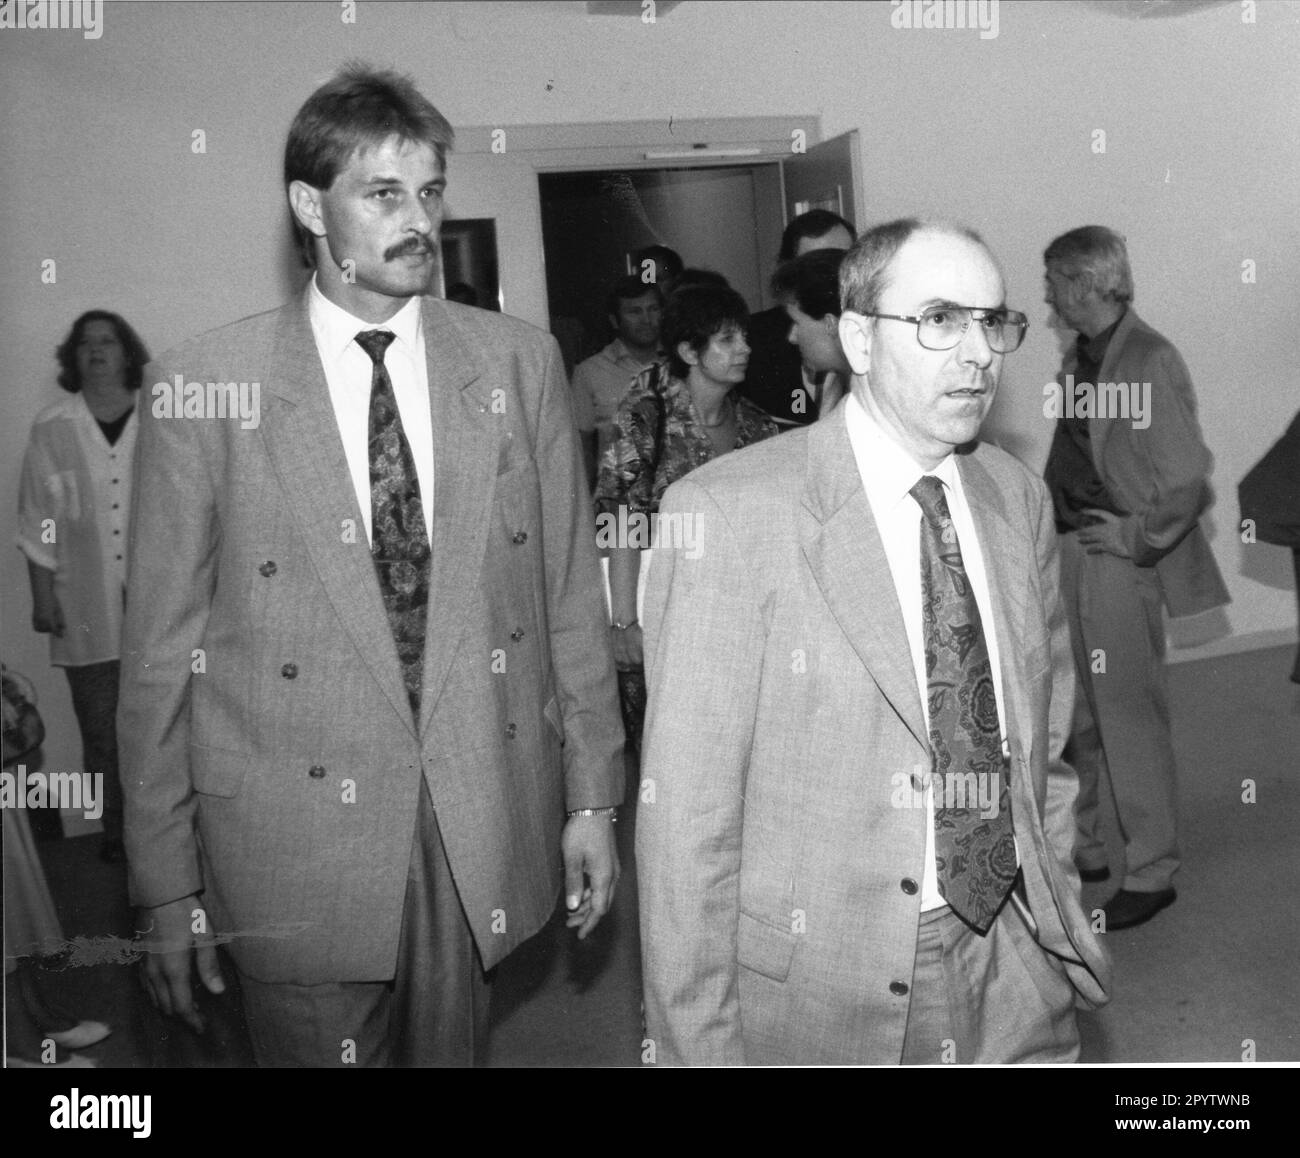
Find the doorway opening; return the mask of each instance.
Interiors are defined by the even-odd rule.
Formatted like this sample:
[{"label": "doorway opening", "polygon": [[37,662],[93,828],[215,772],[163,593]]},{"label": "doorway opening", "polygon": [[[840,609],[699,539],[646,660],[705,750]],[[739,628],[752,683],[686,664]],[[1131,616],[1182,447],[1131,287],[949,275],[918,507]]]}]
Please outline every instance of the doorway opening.
[{"label": "doorway opening", "polygon": [[605,291],[620,277],[634,272],[633,255],[648,245],[664,245],[678,252],[686,266],[713,270],[725,276],[754,311],[768,304],[766,284],[783,224],[779,165],[768,164],[543,172],[538,174],[547,293],[553,330],[568,360],[577,362],[601,349],[612,338],[605,312]]}]

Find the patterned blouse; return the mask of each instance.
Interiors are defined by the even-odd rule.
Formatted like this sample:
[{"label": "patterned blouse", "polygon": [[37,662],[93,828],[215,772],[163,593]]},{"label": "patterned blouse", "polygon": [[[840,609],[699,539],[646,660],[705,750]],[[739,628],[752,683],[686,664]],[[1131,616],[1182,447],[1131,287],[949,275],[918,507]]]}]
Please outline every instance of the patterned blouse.
[{"label": "patterned blouse", "polygon": [[[655,515],[666,487],[717,456],[702,424],[686,381],[671,377],[662,362],[638,375],[622,401],[615,422],[614,438],[601,457],[595,500],[597,513],[617,514],[620,506],[626,505],[629,514]],[[734,450],[778,434],[781,428],[761,410],[733,390],[730,396],[736,410],[737,434]]]}]

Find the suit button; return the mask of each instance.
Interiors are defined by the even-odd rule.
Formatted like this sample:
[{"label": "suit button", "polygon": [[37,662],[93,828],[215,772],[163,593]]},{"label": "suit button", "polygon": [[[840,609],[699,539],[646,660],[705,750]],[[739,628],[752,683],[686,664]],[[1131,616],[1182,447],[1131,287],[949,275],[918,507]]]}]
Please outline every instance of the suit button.
[{"label": "suit button", "polygon": [[905,878],[900,883],[900,887],[905,894],[909,895],[915,895],[918,891],[918,885],[913,879]]},{"label": "suit button", "polygon": [[515,642],[521,641],[524,637],[525,632],[521,629],[516,629],[511,632],[510,638]]},{"label": "suit button", "polygon": [[512,542],[517,545],[521,545],[526,543],[528,537],[526,532],[522,531],[516,531],[512,537]]},{"label": "suit button", "polygon": [[889,984],[889,989],[892,994],[896,996],[905,996],[909,991],[909,986],[904,982],[894,981]]},{"label": "suit button", "polygon": [[277,565],[272,561],[267,561],[258,567],[260,574],[265,577],[271,577],[277,572]]},{"label": "suit button", "polygon": [[514,738],[517,731],[517,727],[515,723],[511,722],[506,725],[504,732],[506,738]]},{"label": "suit button", "polygon": [[323,779],[326,775],[326,769],[322,766],[316,765],[318,766],[313,766],[307,771],[310,778],[317,779]]},{"label": "suit button", "polygon": [[289,679],[295,679],[299,671],[297,665],[293,663],[287,663],[282,666],[281,673],[284,678]]}]

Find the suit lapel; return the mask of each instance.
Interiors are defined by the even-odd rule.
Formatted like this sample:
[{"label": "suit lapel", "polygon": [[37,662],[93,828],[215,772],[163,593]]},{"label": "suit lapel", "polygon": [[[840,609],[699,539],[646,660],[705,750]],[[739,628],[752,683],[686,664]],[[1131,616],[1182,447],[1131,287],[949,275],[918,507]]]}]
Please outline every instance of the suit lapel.
[{"label": "suit lapel", "polygon": [[502,428],[514,417],[494,409],[488,382],[482,381],[483,369],[439,299],[425,299],[422,313],[433,433],[435,485],[431,528],[432,568],[422,696],[422,729],[427,728],[478,591],[499,464]]},{"label": "suit lapel", "polygon": [[299,522],[309,554],[340,621],[400,717],[410,725],[410,712],[390,627],[379,590],[361,514],[307,310],[307,295],[285,307],[273,352],[268,390],[277,400],[263,419],[260,430],[267,452],[287,500]]},{"label": "suit lapel", "polygon": [[984,466],[970,454],[957,454],[957,464],[970,513],[976,529],[995,621],[994,626],[1001,656],[1008,657],[1014,654],[1016,641],[1024,638],[1030,567],[1034,565],[1029,556],[1027,532],[1025,526],[1013,527],[1009,519],[1005,499]]},{"label": "suit lapel", "polygon": [[[1116,364],[1121,357],[1128,338],[1135,326],[1141,324],[1135,312],[1130,306],[1119,323],[1107,346],[1105,355],[1097,373],[1097,404],[1100,405],[1100,385],[1104,382],[1115,381]],[[1088,425],[1089,436],[1094,464],[1099,473],[1107,439],[1115,424],[1095,413]]]},{"label": "suit lapel", "polygon": [[890,705],[925,749],[929,746],[916,674],[890,567],[858,470],[842,415],[813,426],[808,439],[809,466],[804,505],[809,514],[802,529],[802,551],[834,617]]}]

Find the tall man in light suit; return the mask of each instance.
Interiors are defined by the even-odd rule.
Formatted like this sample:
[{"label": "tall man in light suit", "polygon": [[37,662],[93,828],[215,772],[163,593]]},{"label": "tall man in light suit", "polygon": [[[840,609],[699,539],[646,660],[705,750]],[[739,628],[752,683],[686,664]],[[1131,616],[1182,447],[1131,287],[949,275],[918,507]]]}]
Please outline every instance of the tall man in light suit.
[{"label": "tall man in light suit", "polygon": [[829,420],[702,468],[667,491],[660,518],[695,519],[690,550],[656,549],[645,606],[649,709],[637,842],[648,1033],[656,1061],[682,1063],[843,1063],[1067,1061],[1078,1056],[1074,1006],[1105,1001],[1110,965],[1081,908],[1071,853],[1073,789],[1067,776],[1050,778],[1068,732],[1074,687],[1070,647],[1057,587],[1056,536],[1045,486],[1015,459],[975,440],[997,386],[1004,356],[1021,343],[1025,316],[1005,309],[1003,280],[988,249],[969,231],[906,219],[870,229],[844,259],[840,338],[853,371],[851,399]]},{"label": "tall man in light suit", "polygon": [[1172,879],[1180,866],[1176,826],[1175,769],[1165,671],[1165,609],[1173,617],[1193,615],[1228,603],[1229,595],[1199,521],[1210,501],[1211,456],[1200,433],[1190,373],[1174,345],[1140,319],[1131,305],[1134,289],[1125,241],[1109,228],[1086,225],[1055,238],[1044,252],[1046,300],[1062,323],[1079,333],[1058,378],[1063,403],[1045,472],[1061,537],[1063,588],[1075,651],[1080,691],[1069,755],[1079,775],[1077,861],[1084,880],[1105,880],[1110,874],[1097,825],[1102,768],[1107,769],[1125,846],[1123,885],[1105,906],[1108,931],[1140,925],[1177,899]]},{"label": "tall man in light suit", "polygon": [[[209,931],[230,940],[258,1062],[268,1065],[468,1064],[481,1060],[487,1005],[484,973],[549,919],[563,873],[570,923],[583,938],[607,910],[618,874],[611,815],[622,794],[621,731],[589,506],[559,351],[548,336],[508,317],[425,298],[435,266],[450,126],[404,77],[351,68],[317,91],[296,115],[285,153],[285,182],[295,225],[314,259],[315,276],[297,301],[196,338],[161,358],[146,381],[200,383],[193,412],[165,418],[145,399],[124,648],[121,725],[132,894],[162,951],[148,955],[147,984],[161,1008],[200,1026],[191,980],[191,945],[203,985],[223,989]],[[199,412],[207,382],[260,382],[260,410],[253,424]]]}]

